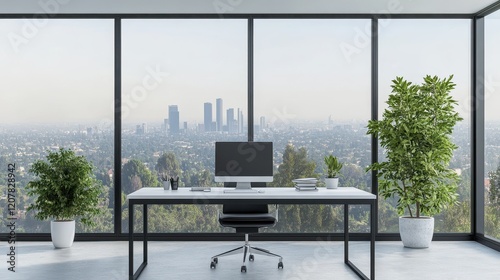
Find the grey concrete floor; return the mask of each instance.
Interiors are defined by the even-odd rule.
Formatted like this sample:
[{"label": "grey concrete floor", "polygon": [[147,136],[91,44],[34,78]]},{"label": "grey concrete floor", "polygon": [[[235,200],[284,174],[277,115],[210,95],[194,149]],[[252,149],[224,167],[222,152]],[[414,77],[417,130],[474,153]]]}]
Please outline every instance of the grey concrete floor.
[{"label": "grey concrete floor", "polygon": [[[242,279],[249,280],[284,279],[288,280],[359,279],[343,262],[343,242],[251,242],[252,245],[268,249],[284,257],[284,270],[277,270],[277,258],[255,255],[255,261],[247,265],[248,269],[247,273],[240,273],[242,254],[219,259],[219,264],[215,270],[209,268],[211,256],[233,248],[242,244],[237,242],[150,242],[149,264],[141,275],[140,280],[172,279],[193,280],[203,279],[232,280]],[[408,249],[403,247],[401,242],[376,242],[376,279],[417,279],[421,280],[440,279],[467,279],[500,280],[500,253],[474,242],[433,242],[429,249]],[[17,249],[16,272],[9,272],[6,261],[0,262],[0,279],[58,280],[87,279],[119,280],[128,279],[128,242],[77,242],[69,249],[54,249],[50,242],[20,242]],[[369,272],[368,242],[351,242],[351,260],[364,271]],[[135,255],[136,267],[141,259],[142,245],[138,241],[135,245]],[[7,260],[7,244],[3,242],[0,246],[1,259]]]}]

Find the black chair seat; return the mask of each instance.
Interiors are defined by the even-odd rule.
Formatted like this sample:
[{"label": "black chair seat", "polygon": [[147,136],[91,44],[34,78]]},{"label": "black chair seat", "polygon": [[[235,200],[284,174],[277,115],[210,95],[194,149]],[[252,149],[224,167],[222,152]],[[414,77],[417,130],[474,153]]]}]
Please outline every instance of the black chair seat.
[{"label": "black chair seat", "polygon": [[276,222],[275,217],[271,215],[266,213],[249,215],[247,214],[242,214],[233,213],[229,214],[220,214],[219,219],[220,224],[225,227],[264,227],[273,226]]}]

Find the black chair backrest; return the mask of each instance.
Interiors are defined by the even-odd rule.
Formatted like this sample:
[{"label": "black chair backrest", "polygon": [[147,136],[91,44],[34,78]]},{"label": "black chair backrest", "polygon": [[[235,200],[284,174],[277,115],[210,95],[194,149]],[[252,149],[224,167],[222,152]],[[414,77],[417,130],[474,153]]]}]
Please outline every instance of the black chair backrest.
[{"label": "black chair backrest", "polygon": [[[237,203],[231,203],[229,204],[224,204],[223,207],[223,213],[226,214],[246,214],[265,213],[263,214],[269,213],[268,205],[266,204],[259,204]],[[266,183],[251,183],[252,187],[266,187]],[[235,187],[237,183],[224,183],[224,187]]]}]

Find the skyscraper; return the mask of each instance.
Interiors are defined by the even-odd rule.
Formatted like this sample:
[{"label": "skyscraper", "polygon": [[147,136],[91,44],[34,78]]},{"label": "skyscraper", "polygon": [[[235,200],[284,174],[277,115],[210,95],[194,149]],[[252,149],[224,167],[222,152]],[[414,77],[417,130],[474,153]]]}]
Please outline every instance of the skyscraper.
[{"label": "skyscraper", "polygon": [[216,121],[217,131],[222,131],[223,129],[223,101],[221,98],[217,98],[219,99],[216,99]]},{"label": "skyscraper", "polygon": [[169,108],[169,122],[170,134],[175,134],[179,133],[179,115],[178,106],[176,105],[170,105]]},{"label": "skyscraper", "polygon": [[212,103],[208,102],[207,102],[205,103],[204,104],[204,130],[207,131],[211,131],[213,130],[212,125]]},{"label": "skyscraper", "polygon": [[230,134],[231,133],[235,132],[235,123],[234,114],[234,110],[235,109],[231,108],[227,110],[227,115],[226,119],[227,123],[227,130]]},{"label": "skyscraper", "polygon": [[261,116],[260,119],[260,131],[263,131],[266,127],[265,117],[263,116]]},{"label": "skyscraper", "polygon": [[238,133],[243,133],[244,128],[243,123],[243,114],[242,109],[241,111],[238,107]]}]

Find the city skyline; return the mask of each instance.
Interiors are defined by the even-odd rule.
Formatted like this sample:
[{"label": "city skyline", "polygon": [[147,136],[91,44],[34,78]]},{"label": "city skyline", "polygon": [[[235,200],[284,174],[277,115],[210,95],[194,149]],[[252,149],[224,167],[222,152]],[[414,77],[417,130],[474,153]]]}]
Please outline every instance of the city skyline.
[{"label": "city skyline", "polygon": [[[181,117],[181,111],[178,105],[168,105],[168,118],[163,118],[163,129],[172,134],[178,134],[180,131],[180,123],[183,122],[183,130],[187,130],[189,125],[190,127],[198,131],[212,132],[216,131],[219,132],[240,133],[244,132],[245,125],[243,121],[244,117],[243,112],[240,108],[230,108],[226,109],[226,116],[224,120],[223,99],[218,97],[216,100],[216,115],[213,119],[213,107],[211,102],[203,102],[203,120],[197,121],[190,123]],[[136,134],[142,134],[146,133],[144,127],[147,123],[136,124]],[[262,121],[259,126],[262,127]]]}]

